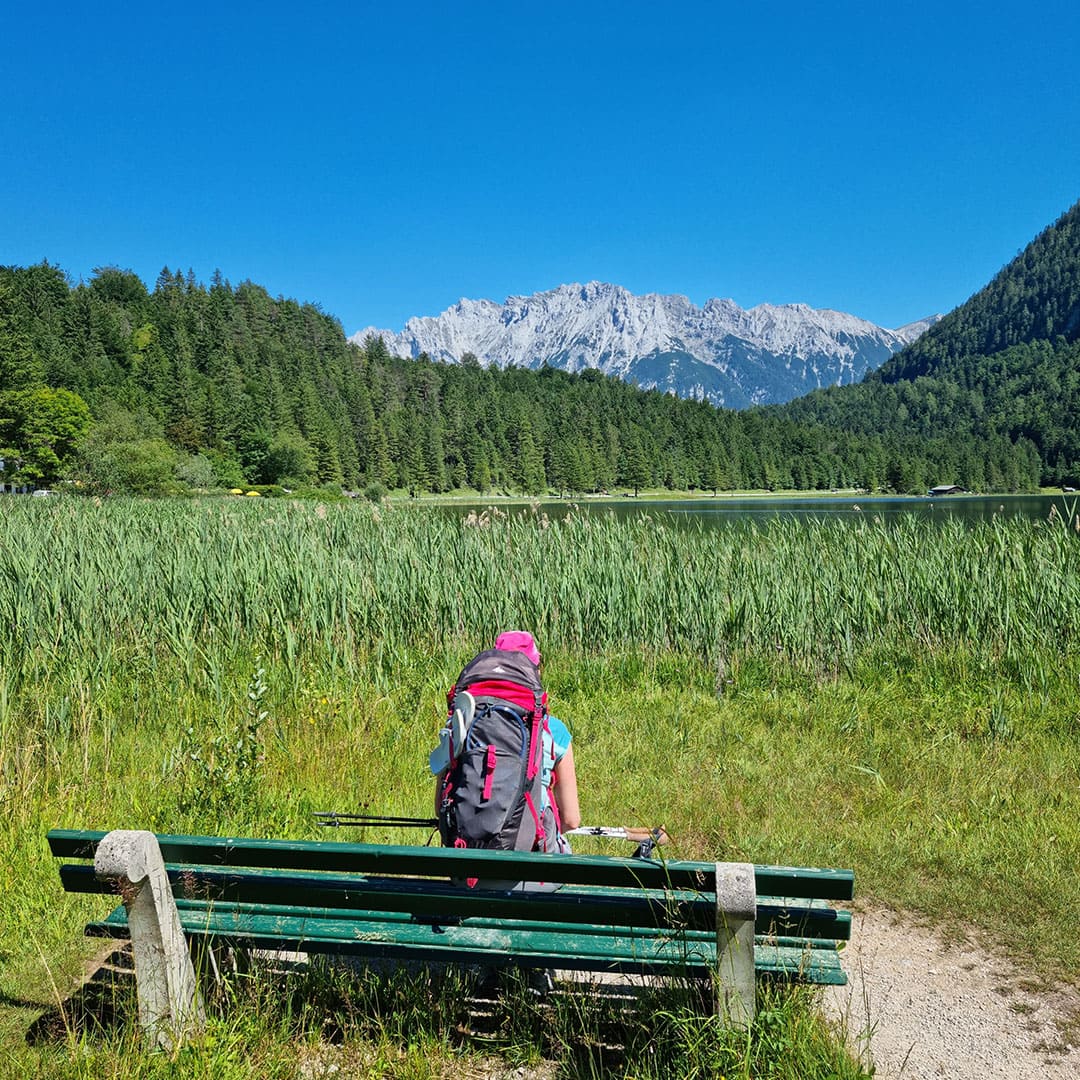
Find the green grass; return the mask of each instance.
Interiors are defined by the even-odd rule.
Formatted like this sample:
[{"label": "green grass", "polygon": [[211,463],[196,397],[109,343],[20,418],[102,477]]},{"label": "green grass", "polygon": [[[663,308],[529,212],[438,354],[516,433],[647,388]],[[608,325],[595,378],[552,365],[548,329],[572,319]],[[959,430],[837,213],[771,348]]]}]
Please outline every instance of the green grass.
[{"label": "green grass", "polygon": [[821,1017],[810,992],[761,990],[757,1020],[749,1033],[728,1030],[685,988],[643,988],[632,1001],[579,988],[537,1000],[520,978],[507,974],[496,989],[477,996],[476,978],[466,973],[400,973],[389,976],[319,966],[290,974],[259,967],[243,975],[227,974],[208,996],[206,1031],[171,1054],[145,1052],[131,1018],[134,1008],[130,979],[88,998],[86,1009],[69,1003],[65,1013],[51,1012],[31,1030],[39,1075],[89,1078],[242,1077],[344,1076],[487,1079],[494,1075],[671,1078],[769,1076],[783,1080],[816,1077],[850,1080],[865,1076]]},{"label": "green grass", "polygon": [[[489,1053],[512,1062],[554,1055],[566,1076],[596,1063],[586,1052],[561,1059],[539,1031],[505,1026],[490,1043],[453,1041],[448,1020],[402,1028],[401,1017],[427,1015],[422,996],[365,1027],[365,998],[356,986],[308,987],[273,1009],[261,998],[271,983],[243,984],[215,1003],[210,1038],[173,1064],[137,1051],[131,1024],[25,1045],[32,1018],[76,986],[90,951],[80,927],[105,901],[63,894],[43,836],[53,826],[315,837],[312,810],[428,813],[433,790],[425,762],[443,715],[445,690],[466,658],[509,624],[534,628],[541,639],[554,711],[573,727],[584,811],[590,824],[666,824],[677,856],[854,867],[858,901],[897,905],[957,928],[984,930],[1039,977],[1080,978],[1080,949],[1070,929],[1080,906],[1080,669],[1080,538],[1060,522],[938,526],[778,522],[703,532],[642,520],[490,513],[462,523],[424,509],[220,500],[160,503],[10,500],[0,526],[0,1050],[28,1076],[241,1076],[248,1061],[264,1076],[295,1075],[304,1055],[338,1054],[364,1076],[482,1075]],[[805,996],[768,999],[751,1041],[740,1043],[671,1003],[628,1034],[627,1076],[665,1075],[649,1062],[681,1062],[674,1075],[856,1076]],[[322,1027],[344,1008],[351,1018],[331,1050]],[[364,839],[418,843],[418,834],[380,828]],[[580,850],[621,850],[600,841],[581,839]],[[588,1045],[590,1017],[575,1038]]]}]

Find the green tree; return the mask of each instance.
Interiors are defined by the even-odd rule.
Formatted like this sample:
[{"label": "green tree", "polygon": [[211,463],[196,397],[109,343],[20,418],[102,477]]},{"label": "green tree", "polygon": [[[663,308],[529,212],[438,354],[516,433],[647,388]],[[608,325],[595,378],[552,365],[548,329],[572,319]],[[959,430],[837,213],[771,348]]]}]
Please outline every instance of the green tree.
[{"label": "green tree", "polygon": [[260,467],[259,480],[266,484],[279,484],[290,487],[301,486],[311,482],[317,475],[317,463],[311,447],[301,436],[289,433],[281,433],[270,442]]},{"label": "green tree", "polygon": [[42,387],[36,389],[16,391],[0,395],[0,443],[7,451],[7,457],[18,462],[16,478],[33,484],[48,484],[59,478],[70,463],[91,426],[92,418],[88,405],[78,394],[67,390]]},{"label": "green tree", "polygon": [[0,394],[40,385],[42,378],[42,366],[33,349],[30,336],[16,309],[15,299],[10,288],[0,282]]},{"label": "green tree", "polygon": [[206,457],[200,454],[193,454],[178,461],[175,471],[176,478],[186,486],[195,489],[214,488],[219,482],[213,463]]},{"label": "green tree", "polygon": [[640,488],[647,485],[650,481],[650,470],[641,437],[635,432],[625,443],[625,457],[623,465],[623,480],[633,488],[634,495],[637,496]]},{"label": "green tree", "polygon": [[527,494],[538,494],[544,491],[546,485],[543,458],[535,437],[532,422],[526,418],[515,429],[517,442],[515,460],[514,474],[519,490]]},{"label": "green tree", "polygon": [[102,492],[153,495],[166,494],[175,489],[176,452],[163,438],[160,422],[146,411],[133,412],[113,403],[106,403],[98,419],[83,441],[74,465],[76,475],[88,489]]},{"label": "green tree", "polygon": [[95,486],[116,493],[125,493],[151,496],[168,494],[172,491],[177,458],[176,451],[161,438],[139,439],[132,442],[112,444],[103,448],[94,463],[91,473]]}]

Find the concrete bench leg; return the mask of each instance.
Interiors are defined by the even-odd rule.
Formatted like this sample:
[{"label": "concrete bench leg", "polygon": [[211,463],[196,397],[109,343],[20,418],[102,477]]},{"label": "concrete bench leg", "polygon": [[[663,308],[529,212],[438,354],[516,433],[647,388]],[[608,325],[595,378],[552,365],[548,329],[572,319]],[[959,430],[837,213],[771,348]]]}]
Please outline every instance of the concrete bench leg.
[{"label": "concrete bench leg", "polygon": [[716,863],[717,928],[717,1011],[734,1027],[747,1028],[755,1015],[755,995],[754,938],[756,914],[756,886],[753,864],[731,863]]},{"label": "concrete bench leg", "polygon": [[155,834],[145,831],[116,830],[107,834],[100,843],[95,858],[95,873],[98,878],[116,881],[126,909],[135,962],[140,1025],[162,1046],[171,1051],[188,1036],[203,1030],[206,1013],[198,990],[190,955]]}]

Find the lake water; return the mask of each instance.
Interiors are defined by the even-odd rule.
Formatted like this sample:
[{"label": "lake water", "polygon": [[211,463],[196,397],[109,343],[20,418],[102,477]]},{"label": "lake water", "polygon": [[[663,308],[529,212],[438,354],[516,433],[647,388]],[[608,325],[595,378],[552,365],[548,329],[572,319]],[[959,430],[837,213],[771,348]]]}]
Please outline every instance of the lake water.
[{"label": "lake water", "polygon": [[[564,499],[541,499],[535,501],[551,518],[565,513],[571,506],[589,513],[612,513],[617,517],[631,517],[646,513],[658,518],[669,517],[672,521],[716,525],[739,520],[766,520],[777,518],[816,520],[834,518],[857,519],[867,514],[891,521],[910,515],[931,522],[958,518],[974,522],[992,519],[996,515],[1046,520],[1054,507],[1058,513],[1071,519],[1080,511],[1080,495],[1055,495],[855,496],[719,496],[680,500],[653,500],[644,498]],[[503,499],[454,504],[461,513],[478,512],[496,504],[510,512],[528,505]]]}]

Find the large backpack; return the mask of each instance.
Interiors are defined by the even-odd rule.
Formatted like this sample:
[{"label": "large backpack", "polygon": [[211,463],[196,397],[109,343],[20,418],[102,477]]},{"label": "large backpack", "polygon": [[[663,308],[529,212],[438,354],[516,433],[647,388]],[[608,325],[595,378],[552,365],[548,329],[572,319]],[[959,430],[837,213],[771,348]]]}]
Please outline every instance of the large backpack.
[{"label": "large backpack", "polygon": [[447,695],[448,715],[449,764],[438,802],[438,821],[444,846],[511,850],[545,849],[546,837],[542,814],[542,738],[547,726],[547,697],[540,680],[538,667],[522,652],[493,649],[480,653],[465,667]]}]

